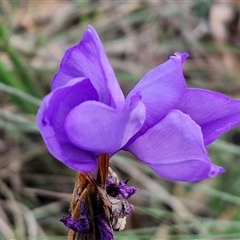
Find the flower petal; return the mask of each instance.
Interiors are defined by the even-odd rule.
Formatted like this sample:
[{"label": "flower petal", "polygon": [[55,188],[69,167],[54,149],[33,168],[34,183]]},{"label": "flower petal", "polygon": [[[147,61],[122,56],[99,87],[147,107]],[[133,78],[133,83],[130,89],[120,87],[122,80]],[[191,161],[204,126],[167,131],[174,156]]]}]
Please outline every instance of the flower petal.
[{"label": "flower petal", "polygon": [[209,144],[218,138],[222,134],[226,132],[232,128],[240,124],[240,101],[231,99],[225,95],[215,92],[207,90],[199,89],[187,89],[181,101],[174,107],[191,116],[192,119],[201,127],[204,139],[205,145]]},{"label": "flower petal", "polygon": [[97,154],[109,153],[113,153],[119,150],[141,127],[145,119],[145,108],[143,104],[139,101],[131,108],[122,110],[118,110],[110,107],[102,103],[94,101],[87,101],[75,107],[69,114],[66,119],[65,126],[66,131],[68,134],[68,136],[72,143],[81,148],[86,150],[95,152]]},{"label": "flower petal", "polygon": [[161,176],[170,180],[179,181],[186,181],[190,182],[202,180],[209,177],[213,177],[219,173],[224,172],[223,168],[211,163],[204,146],[200,127],[187,115],[178,110],[171,110],[165,118],[153,127],[148,130],[145,134],[141,136],[134,142],[128,148],[131,152],[148,165],[157,173]]},{"label": "flower petal", "polygon": [[60,68],[54,77],[51,85],[52,89],[56,89],[57,87],[65,85],[70,79],[80,77],[84,77],[89,79],[98,93],[99,97],[99,101],[111,106],[120,108],[124,106],[125,100],[116,78],[113,70],[106,55],[105,54],[103,46],[99,37],[97,33],[93,27],[89,26],[87,30],[84,33],[81,41],[76,45],[68,49],[65,53],[61,62]]},{"label": "flower petal", "polygon": [[79,218],[78,219],[74,219],[73,217],[68,216],[64,216],[59,220],[64,223],[65,226],[77,232],[82,233],[89,233],[90,229],[90,221],[87,215],[87,209],[88,205],[87,207],[84,201],[80,200]]},{"label": "flower petal", "polygon": [[44,141],[50,153],[57,159],[65,164],[69,167],[75,170],[87,172],[93,170],[96,166],[96,160],[94,156],[90,153],[84,150],[78,148],[71,143],[70,143],[62,126],[66,116],[73,107],[79,104],[84,101],[92,99],[98,100],[97,93],[88,79],[77,78],[70,81],[63,87],[58,88],[49,94],[44,98],[41,106],[38,112],[37,117],[37,124],[39,128]]},{"label": "flower petal", "polygon": [[152,70],[147,73],[127,96],[127,101],[134,95],[139,92],[142,97],[142,101],[146,108],[146,120],[143,127],[137,134],[130,142],[133,142],[136,138],[148,130],[147,129],[151,127],[161,120],[179,100],[185,90],[186,83],[182,71],[182,64],[189,54],[185,53],[181,54],[179,53],[175,53],[175,56],[171,56],[169,60]]}]

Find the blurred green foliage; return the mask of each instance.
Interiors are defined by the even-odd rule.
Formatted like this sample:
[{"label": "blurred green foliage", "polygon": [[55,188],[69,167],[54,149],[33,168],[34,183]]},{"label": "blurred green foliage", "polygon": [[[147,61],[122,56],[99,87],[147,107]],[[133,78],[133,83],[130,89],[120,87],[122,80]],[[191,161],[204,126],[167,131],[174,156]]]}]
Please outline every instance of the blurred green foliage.
[{"label": "blurred green foliage", "polygon": [[[1,15],[0,22],[0,173],[0,239],[66,239],[67,229],[59,222],[60,216],[68,214],[68,207],[74,182],[74,172],[68,169],[49,155],[39,135],[35,122],[35,115],[43,96],[49,92],[49,85],[52,77],[57,68],[62,55],[69,46],[79,41],[82,31],[91,23],[98,31],[103,41],[107,53],[125,93],[129,91],[145,72],[164,61],[175,51],[189,51],[190,57],[184,66],[185,74],[189,86],[208,88],[222,92],[236,98],[240,97],[239,59],[239,35],[235,21],[226,24],[237,31],[229,32],[226,28],[227,39],[220,41],[211,29],[213,22],[218,20],[219,15],[212,16],[213,10],[219,7],[215,1],[186,1],[181,3],[177,1],[64,1],[1,1],[0,6]],[[240,239],[240,193],[239,189],[240,129],[234,129],[209,147],[209,154],[214,162],[225,167],[227,172],[216,178],[193,184],[171,183],[160,178],[131,156],[121,153],[112,159],[112,166],[122,178],[131,178],[131,183],[140,189],[136,197],[132,197],[132,202],[135,206],[135,212],[128,220],[126,231],[116,232],[116,240],[129,239],[133,240],[166,239]],[[233,14],[239,14],[239,5],[232,3],[230,7],[234,8]]]}]

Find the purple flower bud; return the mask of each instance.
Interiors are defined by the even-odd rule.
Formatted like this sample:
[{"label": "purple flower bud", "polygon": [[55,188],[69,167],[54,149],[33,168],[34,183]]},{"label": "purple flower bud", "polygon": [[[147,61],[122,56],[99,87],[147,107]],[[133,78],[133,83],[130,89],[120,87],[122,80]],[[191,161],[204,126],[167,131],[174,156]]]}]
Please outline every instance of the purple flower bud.
[{"label": "purple flower bud", "polygon": [[128,186],[126,185],[130,179],[128,179],[124,181],[123,180],[119,182],[119,185],[117,186],[116,182],[113,177],[108,177],[106,183],[107,187],[107,191],[108,195],[113,196],[111,197],[115,197],[119,195],[120,195],[124,198],[127,199],[135,193],[138,189],[133,186]]},{"label": "purple flower bud", "polygon": [[75,220],[75,219],[69,216],[63,216],[60,220],[65,226],[77,232],[82,233],[88,233],[90,229],[89,223],[88,219],[84,218],[80,218],[79,220]]},{"label": "purple flower bud", "polygon": [[60,220],[65,226],[77,232],[82,233],[88,233],[90,229],[90,225],[89,220],[86,214],[86,210],[83,202],[81,202],[80,207],[80,218],[78,219],[74,219],[73,217],[69,216],[63,216]]},{"label": "purple flower bud", "polygon": [[118,187],[120,196],[121,195],[126,199],[127,199],[134,194],[135,194],[138,189],[136,187],[132,186],[128,186],[126,185],[129,180],[130,179],[124,181],[120,181],[119,183],[119,186]]}]

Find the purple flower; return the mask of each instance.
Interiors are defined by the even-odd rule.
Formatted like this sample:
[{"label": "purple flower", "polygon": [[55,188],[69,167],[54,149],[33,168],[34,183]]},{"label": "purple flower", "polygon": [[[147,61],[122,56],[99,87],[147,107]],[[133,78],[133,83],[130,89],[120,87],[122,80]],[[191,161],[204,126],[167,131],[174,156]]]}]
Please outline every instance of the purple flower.
[{"label": "purple flower", "polygon": [[132,152],[138,158],[162,177],[171,180],[192,182],[215,176],[220,173],[225,172],[223,168],[212,163],[204,147],[217,139],[221,134],[240,124],[240,102],[229,98],[219,93],[201,89],[187,88],[182,70],[182,64],[189,55],[185,53],[176,53],[167,61],[147,73],[130,92],[125,99],[120,88],[111,66],[106,56],[100,39],[93,27],[89,26],[79,43],[66,51],[61,62],[60,68],[54,77],[51,86],[51,92],[43,100],[37,116],[37,123],[43,138],[51,154],[56,158],[74,170],[86,172],[94,170],[97,166],[97,159],[101,154],[108,153],[112,155],[121,149]]}]

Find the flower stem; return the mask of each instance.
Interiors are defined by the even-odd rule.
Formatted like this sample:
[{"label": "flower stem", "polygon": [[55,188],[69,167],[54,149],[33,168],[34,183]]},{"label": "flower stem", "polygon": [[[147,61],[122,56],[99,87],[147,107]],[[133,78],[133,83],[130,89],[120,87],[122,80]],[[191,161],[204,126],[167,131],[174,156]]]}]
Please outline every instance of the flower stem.
[{"label": "flower stem", "polygon": [[69,229],[68,236],[68,240],[114,240],[114,231],[120,231],[125,228],[126,220],[126,216],[132,213],[134,208],[132,204],[128,203],[127,199],[138,190],[133,186],[127,186],[128,180],[123,181],[119,181],[117,175],[109,166],[109,155],[104,154],[99,157],[99,162],[97,174],[95,179],[90,173],[78,172],[76,178],[72,200],[70,204],[70,216],[63,216],[61,220]]},{"label": "flower stem", "polygon": [[[97,179],[95,180],[90,174],[86,173],[78,172],[76,177],[72,200],[70,206],[70,213],[71,217],[79,222],[85,213],[85,215],[89,225],[89,231],[81,233],[70,228],[68,234],[68,240],[94,240],[113,239],[113,232],[110,226],[109,230],[108,228],[110,225],[110,213],[108,207],[108,201],[103,194],[99,194],[99,188],[105,192],[106,192],[106,181],[108,173],[109,159],[109,155],[105,154],[99,157],[99,163],[98,168]],[[79,210],[84,207],[84,212]],[[107,236],[109,235],[111,235],[109,239]],[[106,237],[102,237],[106,234]]]}]

